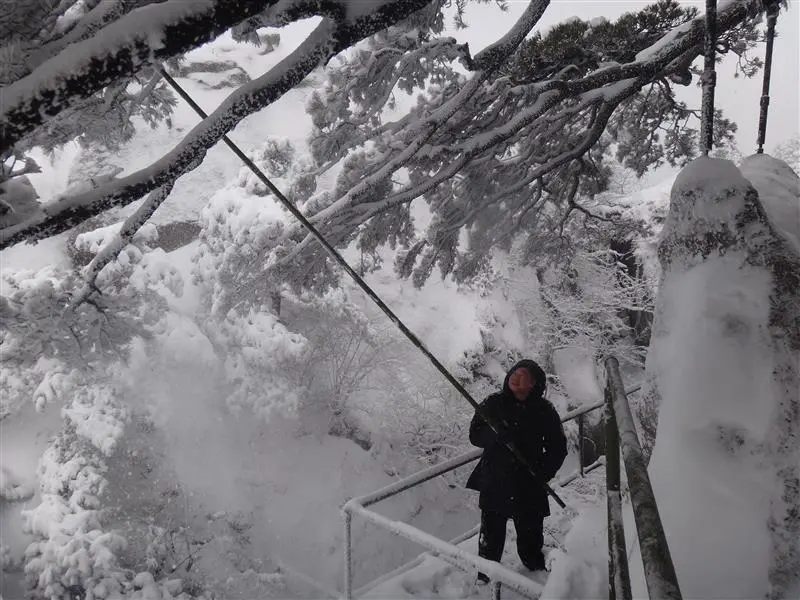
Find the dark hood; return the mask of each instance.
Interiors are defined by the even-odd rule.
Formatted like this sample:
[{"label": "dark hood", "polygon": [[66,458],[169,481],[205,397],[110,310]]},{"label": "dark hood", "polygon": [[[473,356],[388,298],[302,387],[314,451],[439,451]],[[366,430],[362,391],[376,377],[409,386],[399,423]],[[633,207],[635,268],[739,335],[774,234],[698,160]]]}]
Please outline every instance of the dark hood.
[{"label": "dark hood", "polygon": [[513,397],[513,394],[508,386],[510,375],[518,368],[523,367],[529,370],[535,381],[534,387],[530,395],[536,398],[543,398],[546,388],[546,375],[544,371],[535,361],[528,359],[523,359],[514,365],[506,374],[503,385],[503,393]]}]

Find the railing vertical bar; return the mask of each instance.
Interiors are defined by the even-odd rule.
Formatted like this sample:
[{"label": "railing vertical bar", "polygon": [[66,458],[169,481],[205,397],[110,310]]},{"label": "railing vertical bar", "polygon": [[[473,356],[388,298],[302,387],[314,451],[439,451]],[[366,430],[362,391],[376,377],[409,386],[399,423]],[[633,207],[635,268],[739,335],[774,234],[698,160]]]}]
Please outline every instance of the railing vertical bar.
[{"label": "railing vertical bar", "polygon": [[649,477],[646,464],[624,388],[617,359],[611,356],[606,361],[606,368],[613,406],[613,414],[619,436],[619,441],[625,467],[642,557],[646,582],[650,598],[661,600],[681,600],[682,596]]},{"label": "railing vertical bar", "polygon": [[578,433],[579,439],[578,444],[579,468],[580,476],[584,478],[584,414],[580,414],[577,418],[578,426]]},{"label": "railing vertical bar", "polygon": [[501,600],[501,587],[502,583],[498,580],[492,580],[492,600]]},{"label": "railing vertical bar", "polygon": [[606,436],[606,474],[607,496],[608,540],[609,598],[611,600],[632,600],[632,590],[630,581],[622,513],[619,436],[613,409],[613,404],[609,386],[606,386],[605,392],[606,402],[605,420]]},{"label": "railing vertical bar", "polygon": [[352,516],[350,512],[345,510],[343,515],[344,519],[344,529],[345,567],[343,593],[345,600],[352,600],[353,596],[353,572],[352,549]]}]

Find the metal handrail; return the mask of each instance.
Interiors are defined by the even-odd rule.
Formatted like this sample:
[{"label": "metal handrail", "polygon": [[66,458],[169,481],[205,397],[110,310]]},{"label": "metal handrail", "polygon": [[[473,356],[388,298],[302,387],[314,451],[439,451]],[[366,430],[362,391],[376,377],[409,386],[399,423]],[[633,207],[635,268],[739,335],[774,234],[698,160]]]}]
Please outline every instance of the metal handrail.
[{"label": "metal handrail", "polygon": [[[466,564],[474,568],[480,568],[496,582],[500,581],[521,593],[532,593],[532,589],[521,582],[519,574],[491,561],[488,568],[483,564],[485,560],[464,551],[455,545],[472,536],[450,542],[444,542],[410,525],[392,521],[365,508],[478,459],[484,451],[480,448],[476,448],[440,464],[425,469],[373,492],[350,500],[342,508],[344,520],[345,568],[344,597],[348,600],[354,597],[353,586],[352,537],[351,523],[353,514],[357,514],[376,524],[422,545],[435,555],[462,568]],[[578,420],[579,436],[579,470],[558,481],[557,486],[562,487],[605,463],[602,457],[590,465],[584,465],[583,450],[584,417],[588,413],[606,406],[605,401],[573,409],[561,418],[562,423],[572,420]],[[358,592],[375,587],[378,583],[374,581],[359,588]],[[413,568],[416,559],[392,572],[402,572],[403,568]],[[476,527],[470,533],[475,535]],[[430,542],[436,540],[435,545]]]},{"label": "metal handrail", "polygon": [[621,452],[625,467],[644,569],[645,580],[650,598],[654,599],[681,600],[682,596],[650,480],[646,464],[621,376],[617,359],[612,356],[605,361],[607,377],[606,395],[607,403],[607,493],[609,525],[609,597],[613,600],[621,593],[621,600],[628,600],[632,597],[624,541],[624,528],[621,509],[619,456]]},{"label": "metal handrail", "polygon": [[[352,592],[354,598],[360,597],[367,592],[381,584],[421,564],[430,553],[423,553],[401,566],[364,585]],[[605,465],[605,457],[601,456],[597,460],[590,464],[583,467],[583,472],[577,470],[570,474],[560,479],[556,483],[556,487],[563,488],[570,484],[574,480],[600,467]],[[448,543],[456,546],[478,534],[480,530],[480,524],[477,524],[471,529],[450,540]]]}]

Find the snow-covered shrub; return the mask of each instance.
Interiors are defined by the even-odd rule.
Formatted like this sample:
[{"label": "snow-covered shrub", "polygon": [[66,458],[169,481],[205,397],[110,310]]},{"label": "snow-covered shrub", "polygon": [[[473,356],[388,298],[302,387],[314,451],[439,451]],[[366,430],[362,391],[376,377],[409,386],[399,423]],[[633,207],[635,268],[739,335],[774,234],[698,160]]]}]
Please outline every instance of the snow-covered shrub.
[{"label": "snow-covered shrub", "polygon": [[[37,410],[44,411],[50,404],[60,407],[65,427],[40,460],[40,504],[23,515],[25,532],[34,538],[25,554],[25,571],[32,598],[62,599],[66,597],[103,598],[136,591],[128,571],[119,566],[118,555],[126,545],[121,533],[105,528],[103,516],[106,458],[114,453],[130,415],[124,400],[132,349],[165,329],[166,297],[180,295],[183,281],[159,250],[151,250],[155,229],[146,226],[90,284],[94,291],[78,303],[87,284],[80,273],[51,267],[38,271],[4,271],[0,315],[3,327],[0,342],[3,366],[0,375],[0,415],[11,416],[26,402],[35,402]],[[117,235],[120,223],[75,236],[76,249],[94,256]]]},{"label": "snow-covered shrub", "polygon": [[355,397],[382,396],[382,374],[395,368],[399,358],[396,338],[387,326],[375,326],[355,303],[351,302],[344,290],[337,288],[320,295],[310,292],[297,295],[285,294],[282,311],[283,319],[307,339],[302,351],[296,355],[288,369],[297,386],[304,390],[298,410],[299,425],[302,432],[320,435],[328,434],[348,438],[365,447],[370,445],[370,435],[358,413],[364,408],[353,402]]},{"label": "snow-covered shrub", "polygon": [[[38,272],[24,271],[3,271],[3,293],[0,297],[1,344],[3,368],[0,377],[0,416],[14,412],[25,400],[34,399],[39,409],[58,398],[65,398],[75,385],[76,374],[101,375],[105,366],[125,361],[133,339],[148,336],[159,329],[167,307],[165,298],[157,292],[168,290],[171,294],[180,295],[183,286],[180,276],[164,259],[163,251],[148,248],[155,228],[145,228],[132,244],[125,247],[119,257],[100,272],[93,285],[100,293],[75,306],[72,301],[85,284],[77,273],[50,266]],[[78,248],[96,254],[117,232],[121,223],[76,236]]]},{"label": "snow-covered shrub", "polygon": [[[282,285],[268,270],[274,257],[271,253],[285,231],[286,214],[275,202],[262,197],[270,192],[249,170],[243,169],[237,181],[217,193],[202,213],[200,243],[194,262],[193,278],[200,286],[207,317],[202,326],[223,360],[228,380],[234,386],[230,400],[233,405],[249,406],[265,416],[274,409],[286,414],[296,411],[301,395],[294,380],[286,373],[288,361],[296,360],[305,345],[302,335],[290,331],[279,318]],[[316,182],[309,175],[309,163],[299,156],[287,140],[271,139],[255,154],[254,161],[271,176],[278,187],[287,191],[295,202],[304,202],[313,191]]]},{"label": "snow-covered shrub", "polygon": [[287,362],[298,355],[303,347],[303,337],[291,332],[271,313],[250,308],[246,314],[239,314],[232,311],[222,320],[206,325],[206,332],[215,347],[221,349],[227,380],[234,387],[229,399],[230,406],[248,407],[265,418],[274,410],[284,414],[291,414],[296,410],[300,397],[300,392],[285,374]]},{"label": "snow-covered shrub", "polygon": [[10,471],[4,467],[0,466],[0,501],[14,501],[25,500],[33,496],[34,492],[30,485],[23,482],[18,481]]},{"label": "snow-covered shrub", "polygon": [[25,571],[29,586],[36,597],[54,600],[76,595],[87,598],[103,598],[122,592],[127,577],[118,564],[116,554],[125,547],[124,538],[113,532],[105,532],[102,524],[101,497],[105,488],[105,465],[101,454],[78,435],[73,428],[67,427],[43,456],[40,464],[41,502],[35,509],[23,512],[25,529],[37,539],[27,548]]},{"label": "snow-covered shrub", "polygon": [[[271,196],[265,186],[249,169],[242,167],[236,181],[216,193],[201,214],[201,243],[194,258],[195,266],[193,276],[196,282],[201,283],[205,304],[211,314],[218,318],[224,316],[231,308],[238,309],[241,303],[254,306],[271,305],[274,295],[280,293],[280,282],[271,274],[267,275],[276,258],[273,253],[285,233],[290,216]],[[271,138],[252,157],[254,161],[287,196],[296,205],[301,206],[314,192],[316,180],[310,173],[310,162],[285,139]]]}]

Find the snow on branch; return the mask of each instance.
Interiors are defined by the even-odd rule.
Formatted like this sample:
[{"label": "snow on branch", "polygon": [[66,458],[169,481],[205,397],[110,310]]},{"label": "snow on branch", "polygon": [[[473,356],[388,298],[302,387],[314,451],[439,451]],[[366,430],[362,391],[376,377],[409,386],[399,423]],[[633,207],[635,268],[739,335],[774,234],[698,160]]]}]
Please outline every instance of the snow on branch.
[{"label": "snow on branch", "polygon": [[[44,207],[42,213],[18,225],[0,230],[0,249],[24,241],[32,241],[60,233],[111,207],[129,204],[155,189],[169,184],[201,164],[206,152],[245,117],[269,105],[298,84],[320,64],[324,63],[339,52],[423,7],[430,0],[381,0],[370,4],[370,12],[364,12],[353,19],[335,22],[325,18],[298,48],[266,74],[231,93],[218,109],[191,131],[178,146],[151,165],[124,178],[116,180],[89,192],[54,202]],[[0,115],[0,143],[5,143],[7,132],[3,125],[13,116],[14,105]],[[307,4],[297,2],[293,12],[283,7],[294,19],[310,15],[298,11]],[[35,126],[30,122],[19,130],[31,130]],[[108,28],[104,28],[100,35],[105,40]],[[183,6],[197,6],[193,4],[179,2]]]},{"label": "snow on branch", "polygon": [[46,61],[27,76],[6,87],[3,92],[3,104],[0,116],[0,151],[5,151],[31,131],[81,98],[85,98],[117,80],[120,76],[131,75],[148,62],[163,60],[213,39],[235,24],[276,1],[248,2],[241,0],[199,0],[195,2],[164,2],[143,7],[104,27],[90,38],[74,44],[65,51]]},{"label": "snow on branch", "polygon": [[514,51],[533,29],[540,19],[549,5],[551,0],[532,0],[528,7],[510,30],[501,38],[480,52],[474,59],[474,68],[481,70],[489,70],[498,66]]},{"label": "snow on branch", "polygon": [[321,3],[298,0],[283,2],[276,0],[196,0],[192,2],[175,0],[145,6],[104,27],[90,38],[71,45],[68,49],[42,64],[31,73],[3,90],[3,104],[0,116],[0,152],[7,150],[36,127],[77,101],[94,93],[123,76],[131,75],[147,63],[162,61],[199,46],[215,38],[233,26],[276,5],[277,13],[271,16],[274,21],[286,23],[314,16],[338,14],[336,35],[331,36],[332,46],[338,49],[327,58],[369,35],[407,16],[431,0],[372,0],[363,10],[353,11],[350,3],[344,0]]},{"label": "snow on branch", "polygon": [[147,221],[161,204],[165,201],[172,189],[174,183],[170,183],[151,192],[139,208],[125,220],[120,230],[107,245],[100,250],[86,267],[84,273],[86,283],[73,298],[70,304],[70,309],[74,310],[96,290],[96,281],[97,277],[104,267],[116,258],[137,232]]},{"label": "snow on branch", "polygon": [[[311,217],[312,222],[322,227],[335,243],[347,239],[351,232],[371,218],[400,204],[406,204],[421,196],[433,193],[438,186],[476,162],[503,154],[513,147],[526,144],[573,113],[581,115],[582,106],[594,106],[593,116],[583,118],[583,131],[579,131],[579,124],[557,136],[548,136],[546,152],[529,155],[531,169],[502,186],[502,198],[525,187],[586,154],[598,141],[616,108],[646,86],[684,67],[689,55],[699,55],[704,29],[704,17],[698,16],[674,28],[636,56],[636,60],[626,64],[600,67],[580,78],[569,80],[563,72],[554,78],[503,90],[504,80],[490,81],[485,71],[478,71],[462,89],[420,119],[406,121],[393,131],[385,161],[369,170],[356,184]],[[719,6],[718,25],[720,31],[726,31],[742,23],[750,15],[751,0],[728,0]],[[513,30],[492,48],[492,57],[498,52],[512,53],[514,46],[502,40],[521,39],[519,34],[538,20],[535,14],[546,6],[546,2],[533,2]],[[386,195],[371,193],[400,169],[411,167],[418,160],[425,175]],[[313,246],[309,237],[297,227],[285,237],[297,240],[286,260]],[[479,201],[484,209],[488,204],[487,199],[500,200],[500,192],[483,196]],[[384,126],[372,140],[383,143]],[[506,93],[507,102],[498,102],[499,93]],[[480,54],[472,63],[485,64]],[[580,205],[572,204],[569,209],[581,210]],[[525,105],[516,99],[526,97]]]},{"label": "snow on branch", "polygon": [[[63,50],[69,45],[87,39],[105,26],[143,4],[151,3],[156,0],[141,0],[135,3],[117,0],[113,2],[99,2],[88,10],[81,18],[71,23],[68,28],[49,39],[43,47],[35,50],[30,61],[33,67],[37,67]],[[62,9],[60,8],[50,14],[48,20],[53,20],[53,24],[58,24],[58,18],[62,16]],[[73,0],[62,0],[73,5]],[[45,23],[44,31],[50,28]]]}]

